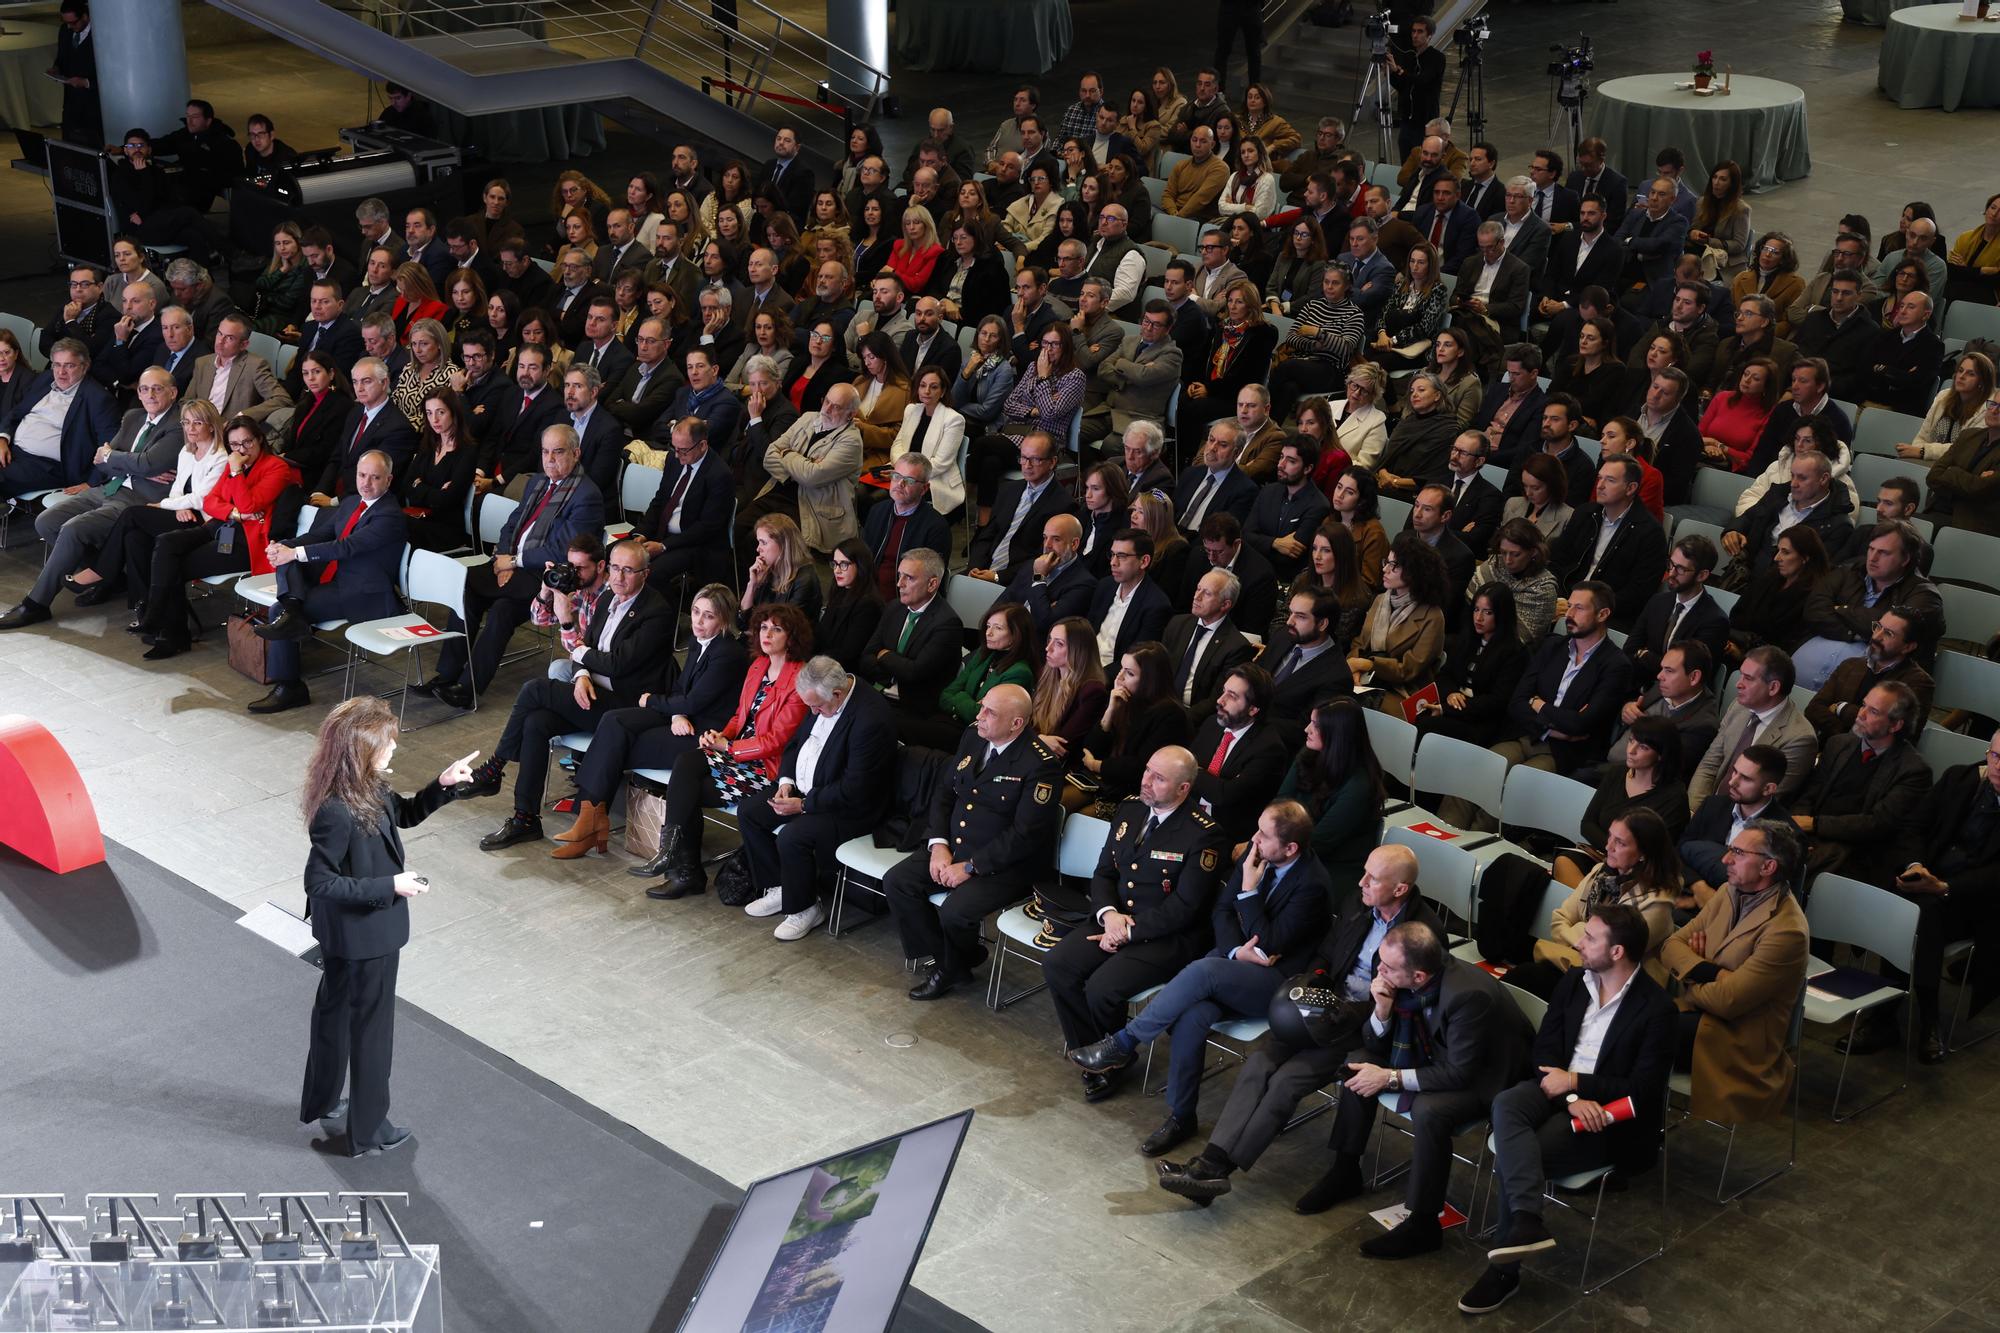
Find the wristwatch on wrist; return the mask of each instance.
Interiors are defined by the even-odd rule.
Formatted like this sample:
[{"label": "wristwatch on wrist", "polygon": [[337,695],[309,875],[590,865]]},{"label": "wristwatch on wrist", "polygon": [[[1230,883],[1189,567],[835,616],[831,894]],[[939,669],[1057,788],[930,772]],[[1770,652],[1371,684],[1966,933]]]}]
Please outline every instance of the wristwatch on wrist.
[{"label": "wristwatch on wrist", "polygon": [[1565,1095],[1565,1105],[1572,1104],[1580,1100],[1579,1094],[1573,1091]]}]

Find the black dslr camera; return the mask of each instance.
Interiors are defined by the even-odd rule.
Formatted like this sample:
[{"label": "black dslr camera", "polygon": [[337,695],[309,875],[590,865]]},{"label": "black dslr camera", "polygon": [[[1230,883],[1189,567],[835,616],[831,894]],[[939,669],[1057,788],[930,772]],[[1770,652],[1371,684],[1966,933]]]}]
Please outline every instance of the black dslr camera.
[{"label": "black dslr camera", "polygon": [[543,585],[555,593],[574,594],[580,588],[580,574],[574,566],[566,560],[549,565],[543,572],[542,579]]}]

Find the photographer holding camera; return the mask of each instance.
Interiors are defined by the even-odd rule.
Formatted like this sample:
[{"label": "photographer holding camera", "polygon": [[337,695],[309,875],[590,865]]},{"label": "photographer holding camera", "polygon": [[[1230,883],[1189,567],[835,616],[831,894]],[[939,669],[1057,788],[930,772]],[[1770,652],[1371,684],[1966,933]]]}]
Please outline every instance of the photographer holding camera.
[{"label": "photographer holding camera", "polygon": [[1387,63],[1391,85],[1396,95],[1396,112],[1399,129],[1399,150],[1406,156],[1422,142],[1427,123],[1440,115],[1446,60],[1444,54],[1430,45],[1436,25],[1429,15],[1417,15],[1407,23],[1407,45],[1399,46],[1392,40],[1388,46]]},{"label": "photographer holding camera", "polygon": [[[571,537],[565,561],[547,565],[542,574],[542,589],[529,608],[531,623],[541,629],[556,629],[565,655],[589,640],[598,597],[607,584],[608,568],[603,540],[598,533],[586,531]],[[547,674],[550,679],[572,683],[578,668],[566,655],[550,662]]]}]

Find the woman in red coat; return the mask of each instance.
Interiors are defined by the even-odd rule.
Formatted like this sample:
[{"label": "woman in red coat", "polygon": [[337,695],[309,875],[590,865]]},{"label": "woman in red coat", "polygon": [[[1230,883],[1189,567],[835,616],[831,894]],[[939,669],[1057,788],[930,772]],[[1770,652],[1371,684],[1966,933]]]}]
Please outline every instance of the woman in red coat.
[{"label": "woman in red coat", "polygon": [[443,323],[449,313],[446,304],[440,297],[428,272],[420,263],[406,262],[395,271],[393,279],[398,295],[391,312],[400,342],[407,343],[410,329],[414,321],[428,319]]},{"label": "woman in red coat", "polygon": [[228,573],[270,573],[273,569],[264,553],[271,540],[271,517],[286,489],[299,487],[300,476],[289,462],[268,450],[263,425],[241,414],[228,423],[224,435],[229,458],[226,469],[202,502],[205,520],[154,537],[144,611],[133,624],[151,646],[144,659],[159,660],[183,653],[191,646],[191,614],[184,589],[188,580]]},{"label": "woman in red coat", "polygon": [[786,748],[809,710],[794,686],[799,669],[812,654],[813,630],[803,611],[789,602],[769,602],[751,610],[748,632],[759,653],[749,664],[734,717],[722,728],[699,737],[699,748],[682,752],[673,763],[661,836],[661,852],[666,861],[667,888],[654,896],[677,898],[705,891],[705,878],[701,870],[702,807],[734,805],[774,784]]},{"label": "woman in red coat", "polygon": [[907,292],[913,295],[924,292],[943,253],[934,222],[927,209],[915,207],[905,210],[901,226],[902,236],[892,245],[886,268],[901,280]]}]

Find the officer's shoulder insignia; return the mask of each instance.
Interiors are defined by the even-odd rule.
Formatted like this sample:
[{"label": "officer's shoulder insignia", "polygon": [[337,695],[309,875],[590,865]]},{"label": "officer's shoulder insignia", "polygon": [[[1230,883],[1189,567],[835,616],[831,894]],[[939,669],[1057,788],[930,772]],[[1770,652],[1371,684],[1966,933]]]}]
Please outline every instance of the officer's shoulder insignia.
[{"label": "officer's shoulder insignia", "polygon": [[963,771],[969,768],[972,762],[972,756],[968,754],[962,757],[957,767],[958,771]]},{"label": "officer's shoulder insignia", "polygon": [[1118,824],[1114,834],[1114,840],[1123,840],[1127,834],[1128,826],[1128,821],[1121,820]]},{"label": "officer's shoulder insignia", "polygon": [[1056,761],[1061,758],[1055,752],[1048,748],[1046,744],[1037,737],[1031,741],[1032,752],[1039,758],[1045,761]]},{"label": "officer's shoulder insignia", "polygon": [[1201,857],[1201,868],[1206,872],[1213,872],[1217,867],[1219,859],[1218,853],[1214,848],[1203,850]]},{"label": "officer's shoulder insignia", "polygon": [[1216,827],[1214,819],[1208,814],[1198,808],[1190,810],[1191,817],[1199,828],[1210,829]]},{"label": "officer's shoulder insignia", "polygon": [[1054,798],[1054,783],[1044,782],[1036,784],[1033,793],[1033,798],[1036,803],[1046,805]]}]

